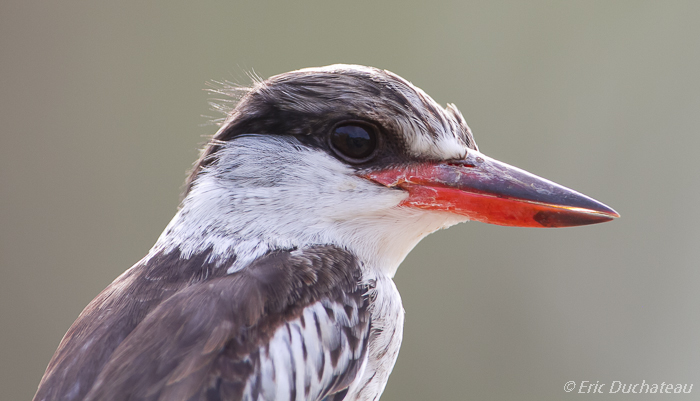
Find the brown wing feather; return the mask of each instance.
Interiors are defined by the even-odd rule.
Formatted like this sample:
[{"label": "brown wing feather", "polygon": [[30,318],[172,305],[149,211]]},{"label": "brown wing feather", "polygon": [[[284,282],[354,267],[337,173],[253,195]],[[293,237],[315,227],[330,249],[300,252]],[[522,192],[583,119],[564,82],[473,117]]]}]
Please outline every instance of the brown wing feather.
[{"label": "brown wing feather", "polygon": [[[363,314],[356,331],[369,332],[363,288],[358,287],[359,269],[354,258],[348,253],[332,247],[318,247],[301,251],[282,251],[270,254],[235,274],[190,281],[150,309],[145,317],[131,328],[126,325],[111,328],[125,338],[105,353],[104,363],[99,367],[100,358],[92,358],[90,365],[99,375],[91,380],[88,368],[76,369],[73,375],[83,394],[84,387],[90,385],[85,400],[171,400],[240,399],[245,385],[259,366],[259,346],[267,344],[278,328],[301,316],[305,307],[318,302],[342,302],[351,299]],[[80,347],[79,341],[73,340],[63,349],[61,361],[76,357],[68,352]],[[121,288],[121,296],[134,309],[133,298],[144,295]],[[71,397],[69,383],[62,383],[63,395],[47,399],[83,399]],[[81,325],[90,327],[96,317],[91,311],[92,321],[80,318]],[[81,328],[68,331],[75,340],[81,338]],[[59,376],[54,374],[54,379],[46,382],[59,383]],[[360,363],[354,363],[353,377]],[[44,394],[52,394],[48,385]],[[110,330],[106,327],[92,331]],[[139,286],[132,282],[129,288]],[[60,361],[52,364],[59,367]]]},{"label": "brown wing feather", "polygon": [[95,379],[117,347],[148,314],[164,300],[186,287],[217,275],[221,276],[225,274],[225,268],[221,269],[215,266],[231,264],[235,258],[219,259],[215,262],[211,261],[211,249],[186,259],[181,258],[180,252],[158,253],[144,261],[138,263],[119,277],[104,290],[86,307],[67,332],[53,356],[42,379],[34,399],[35,401],[66,400],[82,400],[90,389]]}]

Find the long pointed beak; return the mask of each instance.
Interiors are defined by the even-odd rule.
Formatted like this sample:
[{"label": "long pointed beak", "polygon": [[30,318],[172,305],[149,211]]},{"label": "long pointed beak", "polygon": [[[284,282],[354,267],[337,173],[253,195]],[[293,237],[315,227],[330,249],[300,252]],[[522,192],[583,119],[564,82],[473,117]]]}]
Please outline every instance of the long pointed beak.
[{"label": "long pointed beak", "polygon": [[620,216],[615,210],[585,195],[484,155],[479,152],[470,150],[466,159],[447,163],[427,163],[410,165],[366,173],[364,177],[388,187],[397,187],[408,191],[409,196],[401,206],[446,211],[466,216],[471,220],[506,226],[535,227],[565,227],[599,223],[609,221]]}]

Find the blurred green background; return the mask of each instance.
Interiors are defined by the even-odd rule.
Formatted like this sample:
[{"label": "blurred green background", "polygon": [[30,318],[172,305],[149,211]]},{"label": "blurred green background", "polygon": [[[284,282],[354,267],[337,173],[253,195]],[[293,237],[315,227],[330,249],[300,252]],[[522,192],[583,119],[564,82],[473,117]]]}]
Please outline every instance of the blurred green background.
[{"label": "blurred green background", "polygon": [[608,224],[570,229],[518,229],[467,223],[427,237],[409,256],[395,276],[407,313],[403,348],[382,400],[612,400],[639,399],[638,395],[564,393],[565,382],[694,383],[693,395],[643,396],[647,399],[697,399],[700,389],[700,61],[700,1],[625,1],[279,2],[45,2],[4,0],[0,5],[0,385],[4,400],[30,400],[58,341],[85,305],[121,272],[143,257],[175,212],[181,185],[205,135],[214,133],[205,82],[228,79],[247,85],[250,70],[263,77],[299,68],[337,63],[358,63],[388,69],[405,77],[443,104],[453,101],[462,110],[484,153],[580,191],[613,206],[624,217]]}]

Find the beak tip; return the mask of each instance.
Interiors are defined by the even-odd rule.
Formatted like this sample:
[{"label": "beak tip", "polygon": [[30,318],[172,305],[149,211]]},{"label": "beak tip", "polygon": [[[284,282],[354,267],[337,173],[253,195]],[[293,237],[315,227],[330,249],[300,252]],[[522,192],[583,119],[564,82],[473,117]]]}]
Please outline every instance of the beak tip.
[{"label": "beak tip", "polygon": [[619,213],[600,202],[599,207],[582,209],[578,208],[564,208],[561,210],[554,210],[550,209],[541,211],[535,214],[533,218],[537,223],[543,227],[569,227],[596,224],[611,221],[620,217]]},{"label": "beak tip", "polygon": [[621,216],[617,211],[610,207],[602,203],[598,202],[600,206],[599,208],[592,210],[595,212],[600,213],[609,217],[610,220],[617,219],[615,218],[620,218]]}]

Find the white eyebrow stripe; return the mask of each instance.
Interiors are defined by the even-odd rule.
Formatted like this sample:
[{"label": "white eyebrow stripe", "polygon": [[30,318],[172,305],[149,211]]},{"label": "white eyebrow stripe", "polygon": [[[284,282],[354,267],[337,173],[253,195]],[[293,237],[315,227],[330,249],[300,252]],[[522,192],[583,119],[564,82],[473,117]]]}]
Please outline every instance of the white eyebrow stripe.
[{"label": "white eyebrow stripe", "polygon": [[[440,116],[438,117],[428,110],[423,102],[413,106],[420,110],[423,118],[414,115],[409,119],[401,119],[397,121],[402,131],[410,152],[413,156],[444,160],[465,158],[468,148],[465,140],[459,137],[461,126],[452,115],[447,114],[443,108],[436,103],[432,105]],[[433,99],[425,99],[431,101]]]},{"label": "white eyebrow stripe", "polygon": [[387,83],[389,87],[404,97],[408,103],[406,107],[415,111],[406,113],[410,117],[406,119],[401,119],[397,121],[403,134],[410,153],[415,156],[441,160],[458,159],[466,157],[470,133],[461,131],[464,129],[469,130],[459,112],[453,104],[444,108],[432,99],[427,93],[400,77],[396,77],[398,82]]}]

